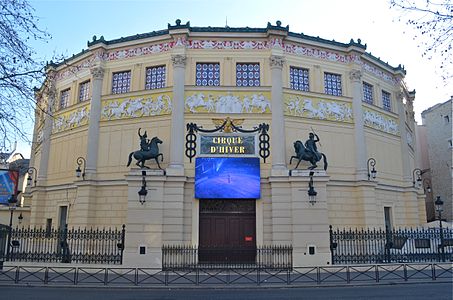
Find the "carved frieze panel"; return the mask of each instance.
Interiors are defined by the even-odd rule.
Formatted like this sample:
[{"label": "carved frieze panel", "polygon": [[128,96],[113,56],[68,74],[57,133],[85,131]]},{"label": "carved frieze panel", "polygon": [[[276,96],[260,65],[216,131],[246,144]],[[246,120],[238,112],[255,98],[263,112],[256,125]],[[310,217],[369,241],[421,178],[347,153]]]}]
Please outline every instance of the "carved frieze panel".
[{"label": "carved frieze panel", "polygon": [[75,128],[88,124],[89,120],[90,108],[89,104],[86,104],[85,106],[69,111],[56,115],[53,123],[52,132],[56,133]]},{"label": "carved frieze panel", "polygon": [[193,113],[271,113],[270,96],[270,92],[260,92],[256,91],[246,92],[235,92],[213,91],[193,91],[185,93],[185,111]]},{"label": "carved frieze panel", "polygon": [[166,93],[157,93],[143,96],[129,97],[119,99],[107,100],[102,101],[101,121],[115,120],[122,119],[163,115],[171,114],[172,110],[172,93],[168,92]]},{"label": "carved frieze panel", "polygon": [[384,114],[375,110],[365,107],[363,109],[363,115],[364,125],[380,131],[399,136],[400,132],[397,119],[393,117]]},{"label": "carved frieze panel", "polygon": [[284,94],[284,111],[285,115],[303,117],[307,118],[325,120],[341,122],[352,123],[353,119],[352,105],[351,103],[304,96],[289,94]]}]

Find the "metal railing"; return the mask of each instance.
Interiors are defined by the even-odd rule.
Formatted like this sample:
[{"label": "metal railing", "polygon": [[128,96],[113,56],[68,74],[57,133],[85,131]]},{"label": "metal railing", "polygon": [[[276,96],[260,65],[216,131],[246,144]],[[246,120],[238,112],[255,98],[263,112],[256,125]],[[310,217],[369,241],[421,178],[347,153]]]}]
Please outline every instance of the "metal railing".
[{"label": "metal railing", "polygon": [[292,268],[292,246],[282,245],[276,245],[253,247],[200,247],[184,245],[164,245],[162,248],[162,270],[174,270],[202,268],[211,269],[220,268],[249,269],[251,268],[287,270]]},{"label": "metal railing", "polygon": [[135,287],[188,287],[199,286],[216,287],[232,286],[236,288],[256,286],[268,287],[305,286],[340,286],[376,283],[385,283],[390,284],[410,282],[445,282],[450,283],[453,275],[453,268],[451,263],[401,263],[399,264],[353,265],[341,266],[295,267],[291,270],[273,270],[256,268],[252,269],[204,269],[198,268],[185,271],[171,270],[164,271],[159,268],[92,267],[61,266],[57,267],[35,266],[6,266],[0,269],[0,286],[15,284],[31,286],[66,286],[70,285],[85,286]]},{"label": "metal railing", "polygon": [[48,262],[102,264],[122,264],[125,238],[125,225],[120,229],[68,229],[67,225],[63,229],[55,228],[49,230],[41,228],[16,228],[11,230],[11,242],[8,246],[10,250],[0,258],[6,261],[43,262]]},{"label": "metal railing", "polygon": [[330,244],[332,264],[364,264],[383,263],[406,262],[446,262],[453,261],[453,229],[443,229],[441,234],[440,228],[379,229],[339,229],[333,230],[330,225]]}]

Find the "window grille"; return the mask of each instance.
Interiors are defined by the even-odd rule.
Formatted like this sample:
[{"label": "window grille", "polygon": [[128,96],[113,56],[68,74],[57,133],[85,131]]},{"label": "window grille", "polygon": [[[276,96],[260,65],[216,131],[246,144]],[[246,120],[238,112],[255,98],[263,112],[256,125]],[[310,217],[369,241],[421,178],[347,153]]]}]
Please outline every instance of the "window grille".
[{"label": "window grille", "polygon": [[150,89],[155,89],[164,88],[166,85],[166,66],[162,65],[163,66],[157,66],[146,68],[146,70],[145,89],[149,90]]},{"label": "window grille", "polygon": [[260,86],[260,67],[259,63],[238,63],[236,66],[236,86],[242,86],[246,87],[248,86],[252,87],[256,86]]},{"label": "window grille", "polygon": [[290,67],[290,88],[295,90],[308,91],[309,91],[309,70],[307,69],[300,68],[294,67]]},{"label": "window grille", "polygon": [[338,74],[326,73],[325,72],[324,77],[325,93],[331,95],[338,96],[342,96],[342,90],[341,75]]},{"label": "window grille", "polygon": [[374,103],[373,91],[373,87],[372,85],[365,82],[363,82],[363,100],[365,103],[372,104]]},{"label": "window grille", "polygon": [[196,85],[199,86],[219,86],[220,84],[220,64],[218,63],[197,63],[196,66]]},{"label": "window grille", "polygon": [[81,83],[79,87],[79,102],[81,102],[89,100],[90,96],[90,81],[86,81],[86,82]]},{"label": "window grille", "polygon": [[112,82],[112,92],[113,94],[117,94],[126,93],[130,91],[131,77],[131,71],[122,71],[124,72],[113,73]]}]

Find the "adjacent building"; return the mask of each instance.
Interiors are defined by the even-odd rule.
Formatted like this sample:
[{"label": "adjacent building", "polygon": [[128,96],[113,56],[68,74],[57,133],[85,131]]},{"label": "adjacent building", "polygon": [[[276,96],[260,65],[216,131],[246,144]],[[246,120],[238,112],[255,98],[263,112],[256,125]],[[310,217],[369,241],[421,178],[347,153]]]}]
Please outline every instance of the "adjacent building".
[{"label": "adjacent building", "polygon": [[[444,202],[444,210],[442,214],[442,218],[452,222],[453,218],[452,212],[453,198],[453,146],[452,141],[453,131],[452,122],[453,110],[452,106],[453,96],[447,101],[436,105],[422,112],[422,131],[421,136],[426,142],[427,153],[429,165],[431,186],[432,187],[431,196],[434,201],[438,195]],[[433,214],[429,214],[431,221]]]},{"label": "adjacent building", "polygon": [[[165,29],[108,41],[101,37],[88,42],[89,48],[59,64],[49,64],[46,82],[36,93],[37,102],[49,115],[37,109],[31,165],[37,169],[37,184],[27,189],[26,202],[31,204],[31,224],[35,226],[118,227],[126,223],[126,246],[123,263],[133,266],[160,266],[162,245],[192,245],[200,247],[232,247],[249,250],[261,245],[289,245],[293,247],[294,265],[326,264],[330,262],[328,226],[362,228],[392,226],[417,226],[426,221],[424,193],[412,185],[412,174],[416,167],[415,136],[413,105],[416,91],[409,91],[404,82],[405,70],[400,66],[393,67],[368,53],[360,40],[343,43],[292,32],[278,22],[262,28],[193,27],[178,20]],[[318,167],[308,171],[311,164],[304,160],[295,168],[303,147],[317,148],[316,158]],[[137,167],[135,158],[145,155],[153,159],[144,161],[147,168]],[[76,168],[81,176],[76,178]]]}]

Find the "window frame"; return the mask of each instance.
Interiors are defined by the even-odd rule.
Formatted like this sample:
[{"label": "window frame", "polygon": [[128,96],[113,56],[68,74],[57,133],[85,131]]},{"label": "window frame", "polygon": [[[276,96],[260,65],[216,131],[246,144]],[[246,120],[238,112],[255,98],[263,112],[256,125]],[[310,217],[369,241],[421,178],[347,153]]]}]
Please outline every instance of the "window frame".
[{"label": "window frame", "polygon": [[[90,93],[91,88],[90,83],[91,85],[91,80],[87,79],[89,80],[84,81],[79,84],[78,97],[78,101],[79,103],[91,100]],[[86,96],[83,100],[81,96],[82,94],[82,86],[84,86],[87,85],[87,91],[85,94]]]},{"label": "window frame", "polygon": [[[132,82],[132,71],[130,68],[129,70],[125,70],[121,71],[112,72],[111,85],[111,93],[114,94],[123,94],[131,92]],[[122,91],[120,92],[116,91],[116,92],[113,91],[114,87],[114,79],[115,75],[120,74],[125,74],[123,73],[128,73],[130,77],[129,79],[128,86],[128,90],[123,92]]]},{"label": "window frame", "polygon": [[[201,61],[202,62],[196,62],[195,65],[195,86],[207,86],[205,87],[212,86],[216,87],[220,86],[221,80],[221,67],[220,62],[215,62],[209,61],[205,62]],[[211,64],[213,65],[214,71],[213,69],[214,75],[213,84],[209,84],[209,77],[207,78],[202,78],[204,77],[198,78],[198,73],[199,73],[198,69],[198,65],[208,65],[207,69]],[[198,84],[198,80],[203,81],[203,80],[207,80],[207,84]],[[218,66],[218,78],[215,78],[215,72],[216,74],[215,67]],[[218,84],[214,84],[216,79],[218,80]],[[202,69],[201,72],[203,71]]]},{"label": "window frame", "polygon": [[[342,97],[343,95],[343,85],[342,74],[334,73],[325,71],[324,74],[324,81],[323,79],[324,87],[324,93],[327,95]],[[340,78],[340,94],[328,93],[327,78],[328,75],[333,75]],[[338,90],[338,88],[335,88],[335,90]]]},{"label": "window frame", "polygon": [[[290,66],[289,69],[289,87],[292,91],[293,90],[308,92],[310,91],[310,69],[302,67]],[[299,88],[294,88],[294,86],[295,82],[290,79],[295,75],[291,72],[295,70],[299,71],[303,71],[304,75],[303,73],[302,77],[304,80],[303,84],[304,88],[302,90],[300,87],[300,83],[297,85],[299,85]],[[306,84],[308,87],[309,88],[305,89],[305,78],[307,79],[308,83]],[[305,72],[307,73],[307,77],[305,77]],[[299,80],[298,81],[300,82],[300,76],[298,76]]]},{"label": "window frame", "polygon": [[[261,63],[259,62],[236,62],[235,69],[235,86],[238,87],[252,87],[250,88],[256,87],[260,87],[261,85]],[[250,65],[256,65],[258,66],[258,70],[253,70],[254,73],[258,72],[259,76],[259,78],[257,79],[253,78],[254,83],[252,86],[248,84],[248,80],[247,83],[247,85],[242,85],[244,84],[238,85],[238,64],[239,65],[248,65],[248,70]],[[243,69],[241,73],[249,72],[253,72],[249,70],[245,71]],[[260,81],[258,85],[256,85],[256,80]],[[241,74],[241,78],[239,80],[244,80]]]},{"label": "window frame", "polygon": [[[59,108],[59,109],[63,109],[68,107],[69,105],[70,96],[70,92],[71,88],[67,88],[60,91]],[[62,99],[63,93],[64,93],[67,92],[66,104],[63,107],[62,103]]]},{"label": "window frame", "polygon": [[[363,102],[372,105],[374,105],[374,86],[371,84],[365,81],[363,81],[362,84],[362,90],[363,94],[362,99]],[[369,93],[370,97],[367,97],[366,88],[366,87],[369,88]]]},{"label": "window frame", "polygon": [[[144,86],[145,90],[152,90],[166,88],[167,86],[167,65],[165,64],[161,64],[157,65],[149,66],[145,67]],[[156,77],[156,81],[154,82],[156,85],[156,87],[152,88],[153,81],[147,82],[148,74],[148,70],[156,69],[156,70],[159,68],[163,68],[163,73],[164,79],[158,82]],[[161,87],[157,87],[158,83],[161,83]],[[146,86],[149,85],[149,88]]]},{"label": "window frame", "polygon": [[[382,95],[381,97],[382,103],[382,108],[386,111],[392,112],[392,106],[391,93],[384,90],[381,91]],[[384,95],[388,95],[388,107],[385,103]]]}]

